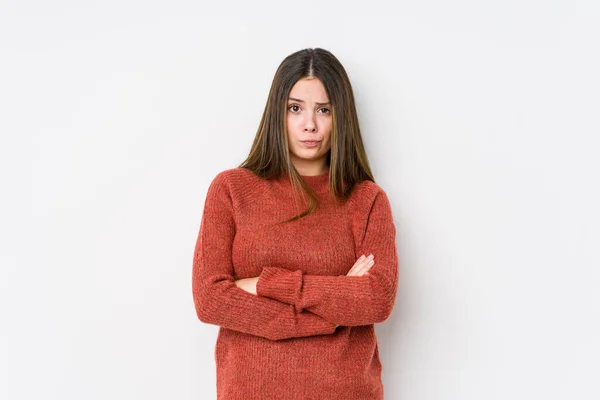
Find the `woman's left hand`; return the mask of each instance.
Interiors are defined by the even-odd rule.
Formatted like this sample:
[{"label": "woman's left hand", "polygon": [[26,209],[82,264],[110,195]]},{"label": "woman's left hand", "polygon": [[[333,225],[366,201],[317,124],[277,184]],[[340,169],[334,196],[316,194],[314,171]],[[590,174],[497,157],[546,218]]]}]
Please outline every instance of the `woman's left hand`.
[{"label": "woman's left hand", "polygon": [[256,295],[256,285],[259,278],[260,277],[255,277],[251,278],[247,278],[241,279],[235,281],[236,286],[237,286],[244,290],[248,292]]}]

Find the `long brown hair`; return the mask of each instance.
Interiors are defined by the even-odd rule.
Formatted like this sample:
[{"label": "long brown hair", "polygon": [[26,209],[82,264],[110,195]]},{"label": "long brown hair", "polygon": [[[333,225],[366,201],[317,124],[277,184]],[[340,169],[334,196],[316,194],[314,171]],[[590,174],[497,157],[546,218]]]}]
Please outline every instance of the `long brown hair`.
[{"label": "long brown hair", "polygon": [[361,136],[352,87],[346,72],[339,60],[330,51],[320,48],[308,48],[296,52],[286,57],[279,66],[273,79],[264,111],[248,157],[239,167],[245,168],[266,179],[276,179],[287,173],[295,190],[300,190],[308,200],[308,207],[303,213],[283,222],[290,222],[308,215],[318,207],[319,202],[313,190],[303,179],[292,164],[289,152],[286,125],[286,116],[289,92],[299,79],[307,77],[316,77],[321,81],[330,99],[332,120],[331,147],[328,156],[330,192],[340,204],[345,202],[349,197],[356,183],[366,180],[374,181]]}]

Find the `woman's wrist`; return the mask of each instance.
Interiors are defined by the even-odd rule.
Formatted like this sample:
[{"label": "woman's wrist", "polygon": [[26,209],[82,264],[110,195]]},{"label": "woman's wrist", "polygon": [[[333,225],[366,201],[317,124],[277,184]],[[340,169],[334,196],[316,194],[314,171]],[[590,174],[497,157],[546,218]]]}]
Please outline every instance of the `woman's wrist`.
[{"label": "woman's wrist", "polygon": [[250,278],[246,278],[240,279],[235,281],[236,286],[250,293],[255,295],[257,294],[256,289],[256,285],[258,281],[259,277],[254,277]]}]

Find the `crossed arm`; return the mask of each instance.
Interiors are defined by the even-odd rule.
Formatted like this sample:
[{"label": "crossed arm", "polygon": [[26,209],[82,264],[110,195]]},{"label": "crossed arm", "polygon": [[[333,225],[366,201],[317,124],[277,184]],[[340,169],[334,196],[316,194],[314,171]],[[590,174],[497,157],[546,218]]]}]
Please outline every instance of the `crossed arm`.
[{"label": "crossed arm", "polygon": [[[346,276],[359,276],[368,275],[368,270],[373,266],[374,262],[374,257],[372,254],[368,256],[363,255],[357,260]],[[248,292],[256,295],[257,293],[256,288],[259,277],[255,277],[251,278],[246,278],[235,280],[235,285]]]},{"label": "crossed arm", "polygon": [[383,190],[376,195],[371,208],[363,239],[357,255],[373,254],[377,262],[369,265],[367,260],[359,258],[346,276],[322,276],[304,274],[301,270],[294,271],[283,268],[265,266],[258,277],[234,280],[231,258],[231,248],[235,231],[232,204],[224,177],[219,174],[210,186],[194,254],[193,273],[193,290],[195,307],[199,319],[204,322],[275,340],[297,337],[332,334],[339,325],[348,326],[366,325],[383,321],[389,317],[395,301],[398,276],[398,260],[395,242],[395,229],[388,200]]}]

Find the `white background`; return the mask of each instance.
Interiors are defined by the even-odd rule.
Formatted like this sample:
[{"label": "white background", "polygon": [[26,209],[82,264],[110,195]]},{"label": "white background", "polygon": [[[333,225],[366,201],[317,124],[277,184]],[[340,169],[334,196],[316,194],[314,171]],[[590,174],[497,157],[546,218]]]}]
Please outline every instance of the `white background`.
[{"label": "white background", "polygon": [[362,131],[377,183],[389,193],[397,226],[401,274],[398,298],[392,317],[377,326],[386,399],[434,400],[527,399],[600,399],[600,329],[599,214],[600,5],[593,0],[417,1],[353,4],[346,2],[241,2],[217,5],[195,1],[4,1],[0,5],[0,168],[2,177],[0,300],[0,399],[37,399],[209,399],[215,397],[214,343],[218,327],[197,321],[191,294],[191,261],[208,184],[219,171],[237,166],[248,154],[276,68],[286,55],[309,46],[331,50],[345,66],[354,87]]}]

